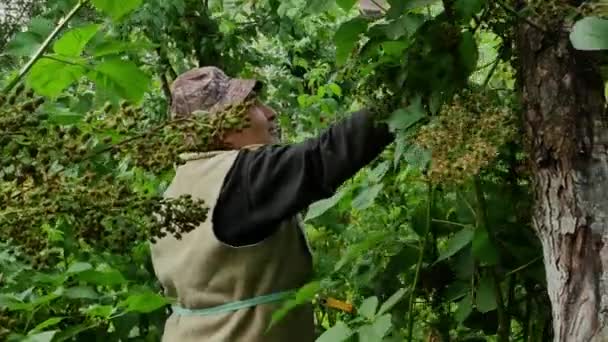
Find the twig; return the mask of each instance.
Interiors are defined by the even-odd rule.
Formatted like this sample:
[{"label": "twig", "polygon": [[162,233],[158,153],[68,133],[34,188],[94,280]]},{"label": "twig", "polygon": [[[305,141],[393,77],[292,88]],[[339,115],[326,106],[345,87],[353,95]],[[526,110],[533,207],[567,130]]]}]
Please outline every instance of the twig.
[{"label": "twig", "polygon": [[86,2],[86,0],[82,0],[77,3],[72,9],[58,24],[38,49],[35,54],[26,64],[20,71],[19,73],[3,90],[4,93],[9,93],[29,71],[36,61],[41,58],[43,54],[53,40],[53,39],[57,37],[59,33],[83,6]]},{"label": "twig", "polygon": [[519,272],[523,270],[542,259],[542,256],[538,256],[529,262],[505,274],[505,277],[507,277]]}]

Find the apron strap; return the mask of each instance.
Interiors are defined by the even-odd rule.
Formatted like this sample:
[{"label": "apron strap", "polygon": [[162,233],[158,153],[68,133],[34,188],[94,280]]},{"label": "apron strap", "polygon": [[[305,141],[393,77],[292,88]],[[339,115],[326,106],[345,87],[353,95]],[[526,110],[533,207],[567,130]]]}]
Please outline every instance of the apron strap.
[{"label": "apron strap", "polygon": [[192,309],[184,308],[178,305],[173,305],[172,309],[175,314],[183,316],[203,316],[220,314],[234,311],[259,305],[281,301],[295,294],[295,291],[284,291],[275,293],[232,302],[213,307],[197,309]]}]

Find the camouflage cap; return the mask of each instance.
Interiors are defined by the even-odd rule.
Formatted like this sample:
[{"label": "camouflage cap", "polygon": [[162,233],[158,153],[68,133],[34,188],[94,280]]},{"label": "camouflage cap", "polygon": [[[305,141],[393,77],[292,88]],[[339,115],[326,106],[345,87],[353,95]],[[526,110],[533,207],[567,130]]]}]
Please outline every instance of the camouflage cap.
[{"label": "camouflage cap", "polygon": [[220,69],[216,67],[208,66],[190,70],[178,76],[172,85],[171,90],[172,95],[171,108],[171,113],[172,117],[186,117],[190,115],[195,111],[206,111],[210,113],[217,113],[225,109],[231,105],[240,103],[245,100],[254,89],[258,89],[261,85],[257,80],[230,78]]}]

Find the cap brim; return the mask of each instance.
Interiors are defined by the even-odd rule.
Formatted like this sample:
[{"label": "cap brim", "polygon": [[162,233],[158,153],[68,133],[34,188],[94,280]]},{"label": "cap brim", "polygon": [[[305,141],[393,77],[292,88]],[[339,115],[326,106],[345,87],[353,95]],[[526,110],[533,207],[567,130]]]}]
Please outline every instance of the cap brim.
[{"label": "cap brim", "polygon": [[256,80],[250,79],[239,79],[235,78],[230,80],[228,88],[226,92],[222,98],[211,110],[211,112],[218,112],[223,110],[232,105],[236,104],[241,103],[255,90],[257,91],[263,87],[262,83]]}]

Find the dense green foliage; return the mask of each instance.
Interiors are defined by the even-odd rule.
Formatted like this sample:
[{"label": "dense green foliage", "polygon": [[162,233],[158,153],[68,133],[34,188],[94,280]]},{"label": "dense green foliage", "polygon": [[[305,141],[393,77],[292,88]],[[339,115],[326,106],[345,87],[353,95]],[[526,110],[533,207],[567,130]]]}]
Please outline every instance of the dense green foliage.
[{"label": "dense green foliage", "polygon": [[[170,299],[161,295],[150,264],[147,242],[168,226],[178,235],[193,228],[207,213],[204,204],[186,198],[166,202],[159,198],[170,180],[178,154],[184,150],[211,150],[224,129],[233,127],[241,107],[211,122],[168,120],[167,109],[170,81],[191,67],[215,64],[234,75],[259,78],[266,83],[264,98],[279,111],[285,140],[296,141],[310,137],[354,108],[369,105],[384,111],[397,140],[380,157],[332,196],[311,206],[305,218],[315,253],[316,276],[275,318],[299,303],[314,300],[321,341],[510,341],[547,341],[551,333],[550,307],[546,297],[541,248],[531,228],[529,181],[520,133],[512,30],[517,20],[525,20],[525,11],[516,11],[507,1],[463,0],[391,0],[375,15],[360,15],[355,1],[279,0],[250,1],[138,0],[48,0],[39,5],[25,32],[11,32],[0,63],[0,212],[0,339],[19,341],[159,340]],[[608,49],[608,5],[599,3],[579,8],[552,6],[525,9],[579,19],[570,38],[578,50]],[[348,313],[327,305],[328,296],[353,304],[357,310]]]}]

